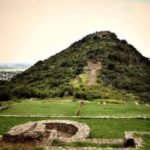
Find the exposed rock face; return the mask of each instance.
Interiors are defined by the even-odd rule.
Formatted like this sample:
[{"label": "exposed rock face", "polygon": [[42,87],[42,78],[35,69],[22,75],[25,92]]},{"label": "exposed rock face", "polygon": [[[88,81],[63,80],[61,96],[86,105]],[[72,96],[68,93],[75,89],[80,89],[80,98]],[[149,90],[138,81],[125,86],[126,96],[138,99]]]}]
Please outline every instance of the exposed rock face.
[{"label": "exposed rock face", "polygon": [[58,139],[65,142],[76,141],[80,139],[84,139],[89,136],[90,129],[86,124],[82,124],[74,121],[62,120],[43,120],[45,121],[30,122],[20,125],[14,127],[7,133],[3,135],[2,140],[6,142],[15,143],[26,143],[28,142],[36,144],[46,145],[50,145],[54,139]]}]

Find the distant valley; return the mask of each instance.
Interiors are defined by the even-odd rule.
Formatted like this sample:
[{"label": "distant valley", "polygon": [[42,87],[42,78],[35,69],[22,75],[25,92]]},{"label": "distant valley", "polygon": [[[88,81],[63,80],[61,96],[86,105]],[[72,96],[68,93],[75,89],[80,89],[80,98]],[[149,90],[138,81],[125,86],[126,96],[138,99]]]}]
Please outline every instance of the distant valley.
[{"label": "distant valley", "polygon": [[9,80],[14,76],[17,74],[22,72],[29,68],[31,65],[31,64],[16,63],[6,63],[4,64],[0,64],[0,80]]}]

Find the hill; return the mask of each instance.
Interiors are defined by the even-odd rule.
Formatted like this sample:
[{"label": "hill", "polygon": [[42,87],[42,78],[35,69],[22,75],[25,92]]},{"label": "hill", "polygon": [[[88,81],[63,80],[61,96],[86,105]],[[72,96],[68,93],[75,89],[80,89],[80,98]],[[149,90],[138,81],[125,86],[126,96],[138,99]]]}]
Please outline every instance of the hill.
[{"label": "hill", "polygon": [[72,44],[71,46],[57,54],[43,61],[39,61],[34,65],[24,72],[15,76],[11,81],[7,82],[1,82],[0,91],[0,100],[9,99],[13,97],[21,98],[40,97],[54,97],[73,96],[76,98],[88,100],[99,99],[131,100],[139,100],[143,102],[150,102],[150,60],[141,55],[133,46],[127,43],[127,41],[118,39],[116,35],[108,31],[103,31],[91,34]]}]

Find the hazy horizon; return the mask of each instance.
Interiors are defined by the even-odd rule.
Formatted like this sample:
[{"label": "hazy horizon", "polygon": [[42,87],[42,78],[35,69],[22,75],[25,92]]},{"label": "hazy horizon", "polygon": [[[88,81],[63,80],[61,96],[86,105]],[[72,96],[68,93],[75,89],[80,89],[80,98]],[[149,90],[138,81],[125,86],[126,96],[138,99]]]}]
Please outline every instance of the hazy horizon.
[{"label": "hazy horizon", "polygon": [[32,64],[39,60],[47,59],[49,57],[61,51],[69,46],[74,42],[80,39],[89,34],[93,33],[97,31],[101,31],[108,30],[117,34],[118,38],[127,40],[131,44],[144,56],[150,58],[150,44],[149,40],[150,28],[150,22],[148,18],[150,18],[150,0],[81,0],[64,0],[60,1],[56,0],[55,1],[49,0],[0,0],[0,59],[0,63],[28,63]]}]

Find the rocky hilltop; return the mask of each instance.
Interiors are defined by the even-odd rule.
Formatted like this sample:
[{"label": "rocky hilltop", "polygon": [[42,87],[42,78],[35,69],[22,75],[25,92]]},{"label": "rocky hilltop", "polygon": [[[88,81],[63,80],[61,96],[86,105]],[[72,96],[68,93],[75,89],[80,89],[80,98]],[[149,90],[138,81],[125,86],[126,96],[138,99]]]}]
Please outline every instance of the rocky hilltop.
[{"label": "rocky hilltop", "polygon": [[[1,91],[7,87],[8,93],[11,93],[10,97],[24,98],[37,97],[54,97],[73,96],[77,98],[89,100],[94,99],[110,99],[110,98],[127,100],[134,99],[139,100],[143,102],[150,102],[150,60],[141,55],[131,44],[128,44],[126,40],[121,40],[117,38],[116,34],[108,31],[103,31],[91,34],[74,43],[66,49],[55,55],[43,61],[39,61],[34,65],[24,72],[15,76],[10,82],[1,83]],[[86,68],[90,62],[94,64],[100,64],[99,69],[91,70]],[[88,80],[92,80],[91,84],[87,84],[91,81]]]}]

